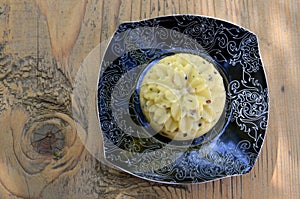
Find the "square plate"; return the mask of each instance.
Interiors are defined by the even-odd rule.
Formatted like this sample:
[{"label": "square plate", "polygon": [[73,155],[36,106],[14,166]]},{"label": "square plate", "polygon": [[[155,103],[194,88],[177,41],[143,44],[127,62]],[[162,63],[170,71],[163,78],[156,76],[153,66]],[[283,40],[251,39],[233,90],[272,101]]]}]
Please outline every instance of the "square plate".
[{"label": "square plate", "polygon": [[[267,82],[259,51],[259,47],[256,35],[240,26],[221,20],[204,16],[188,15],[173,15],[160,17],[139,21],[122,23],[115,32],[106,50],[101,66],[98,84],[98,112],[104,143],[104,153],[106,160],[120,169],[138,177],[158,182],[176,184],[199,183],[236,175],[244,174],[250,171],[257,159],[264,141],[268,121],[269,103]],[[178,52],[209,55],[220,70],[226,82],[226,108],[221,128],[215,128],[210,132],[196,139],[183,142],[161,139],[141,120],[142,114],[138,109],[139,103],[136,86],[140,75],[151,62],[161,57]]]}]

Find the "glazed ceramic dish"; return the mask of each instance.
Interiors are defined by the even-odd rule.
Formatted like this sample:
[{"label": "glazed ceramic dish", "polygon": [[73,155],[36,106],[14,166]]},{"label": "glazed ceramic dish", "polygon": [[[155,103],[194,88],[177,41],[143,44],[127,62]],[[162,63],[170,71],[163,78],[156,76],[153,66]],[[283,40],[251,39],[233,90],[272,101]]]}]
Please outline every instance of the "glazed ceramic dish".
[{"label": "glazed ceramic dish", "polygon": [[[122,23],[115,32],[107,48],[102,62],[98,85],[98,112],[104,144],[104,153],[106,160],[118,168],[131,174],[146,179],[159,182],[176,184],[199,183],[242,174],[249,172],[254,165],[260,152],[265,136],[267,125],[269,108],[267,83],[264,70],[260,56],[257,38],[253,33],[241,27],[225,21],[204,16],[186,15],[177,15],[173,16],[166,16],[134,22]],[[198,55],[212,63],[223,77],[226,93],[226,101],[222,116],[212,129],[202,136],[189,140],[172,140],[153,130],[143,114],[139,101],[139,85],[149,67],[158,60],[177,53],[188,53]]]}]

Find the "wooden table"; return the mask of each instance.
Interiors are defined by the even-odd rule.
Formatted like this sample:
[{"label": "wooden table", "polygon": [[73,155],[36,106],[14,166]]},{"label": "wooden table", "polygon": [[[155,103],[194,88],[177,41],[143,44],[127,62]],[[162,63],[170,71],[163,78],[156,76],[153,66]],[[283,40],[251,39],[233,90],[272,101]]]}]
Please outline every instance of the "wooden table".
[{"label": "wooden table", "polygon": [[[93,0],[34,0],[0,0],[0,7],[0,183],[0,198],[102,198],[152,198],[192,198],[300,198],[300,138],[299,134],[300,82],[300,1],[296,0],[223,0],[113,0],[109,1]],[[83,63],[98,63],[101,58],[95,55],[104,50],[105,41],[109,40],[118,25],[122,22],[172,14],[186,14],[186,13],[212,16],[238,24],[256,33],[259,39],[261,54],[268,79],[270,94],[270,116],[267,136],[260,156],[252,171],[248,174],[197,185],[179,186],[159,184],[143,180],[113,169],[101,163],[97,160],[81,145],[77,134],[85,135],[85,123],[76,121],[71,114],[84,115],[86,105],[79,102],[70,95],[75,85],[77,73]],[[52,136],[55,132],[59,136]]]}]

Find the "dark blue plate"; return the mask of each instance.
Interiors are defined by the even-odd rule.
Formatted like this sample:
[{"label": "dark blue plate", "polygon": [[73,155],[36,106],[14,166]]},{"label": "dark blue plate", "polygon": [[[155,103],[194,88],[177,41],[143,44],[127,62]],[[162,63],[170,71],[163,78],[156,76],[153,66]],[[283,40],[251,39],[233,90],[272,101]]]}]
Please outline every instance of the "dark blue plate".
[{"label": "dark blue plate", "polygon": [[[235,175],[245,174],[251,170],[260,152],[265,136],[267,125],[269,108],[267,83],[259,51],[257,37],[246,29],[228,22],[213,18],[191,15],[177,15],[173,16],[166,16],[134,22],[122,23],[115,32],[107,48],[102,62],[98,85],[98,111],[101,128],[103,135],[105,159],[122,170],[139,177],[150,180],[166,183],[199,183]],[[193,140],[183,141],[177,141],[169,140],[153,130],[145,119],[139,106],[138,85],[141,78],[147,69],[148,65],[164,57],[178,52],[198,54],[213,62],[223,76],[227,94],[226,106],[223,116],[214,128],[206,134]]]}]

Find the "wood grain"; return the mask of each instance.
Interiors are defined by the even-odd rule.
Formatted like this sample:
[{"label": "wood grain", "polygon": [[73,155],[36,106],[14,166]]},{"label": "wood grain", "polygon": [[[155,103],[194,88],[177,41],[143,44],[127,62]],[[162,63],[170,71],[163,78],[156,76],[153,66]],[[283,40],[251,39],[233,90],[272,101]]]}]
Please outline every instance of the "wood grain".
[{"label": "wood grain", "polygon": [[[45,0],[25,1],[1,0],[0,5],[0,198],[16,199],[21,198],[137,198],[190,198],[300,198],[300,152],[298,132],[300,128],[299,118],[300,76],[300,28],[300,2],[296,0],[285,1],[281,0],[266,1],[242,0],[125,0],[113,0],[109,1],[97,0],[67,0],[63,1]],[[137,20],[164,15],[184,13],[206,15],[223,19],[240,25],[254,32],[259,37],[260,51],[265,67],[270,93],[270,110],[268,132],[262,151],[252,171],[248,174],[197,185],[177,186],[160,184],[142,180],[111,168],[91,155],[100,143],[93,140],[91,130],[98,126],[92,126],[93,108],[86,108],[84,102],[94,96],[92,90],[100,60],[100,55],[105,51],[105,45],[119,24],[125,21]],[[57,145],[40,143],[39,147],[46,147],[47,154],[39,154],[30,144],[37,139],[34,135],[41,134],[45,136],[49,129],[58,129],[64,140],[60,150],[49,148]],[[78,88],[77,79],[83,77],[79,74],[86,74],[89,81],[79,89],[89,97],[74,97],[73,92]],[[84,142],[89,143],[90,148],[83,148]]]},{"label": "wood grain", "polygon": [[72,49],[78,37],[81,28],[82,22],[85,12],[87,0],[83,1],[71,2],[65,1],[41,0],[36,0],[36,5],[41,15],[45,16],[49,33],[52,52],[52,56],[56,59],[58,65],[63,71],[70,81],[72,81],[70,76],[73,68],[69,65],[69,58]]}]

